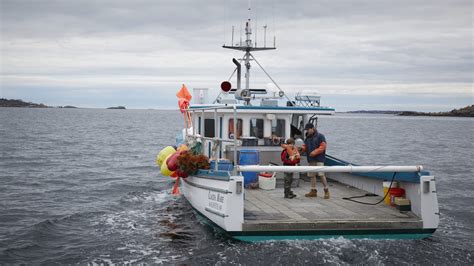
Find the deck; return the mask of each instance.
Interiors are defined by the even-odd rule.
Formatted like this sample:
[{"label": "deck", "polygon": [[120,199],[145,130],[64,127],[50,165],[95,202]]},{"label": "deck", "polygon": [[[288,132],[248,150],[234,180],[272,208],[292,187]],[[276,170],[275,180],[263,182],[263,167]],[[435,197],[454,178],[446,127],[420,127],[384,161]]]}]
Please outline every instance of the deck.
[{"label": "deck", "polygon": [[[247,189],[245,191],[243,231],[314,230],[394,229],[417,229],[422,228],[422,220],[411,212],[400,212],[395,208],[382,203],[374,206],[361,204],[341,199],[345,197],[364,195],[365,191],[336,182],[328,180],[331,194],[331,199],[322,199],[323,193],[322,186],[318,179],[318,198],[307,198],[303,195],[310,190],[310,182],[300,180],[299,187],[292,189],[298,197],[286,200],[283,196],[283,188],[276,188],[275,190]],[[382,198],[378,197],[367,197],[356,199],[365,202],[377,202]]]}]

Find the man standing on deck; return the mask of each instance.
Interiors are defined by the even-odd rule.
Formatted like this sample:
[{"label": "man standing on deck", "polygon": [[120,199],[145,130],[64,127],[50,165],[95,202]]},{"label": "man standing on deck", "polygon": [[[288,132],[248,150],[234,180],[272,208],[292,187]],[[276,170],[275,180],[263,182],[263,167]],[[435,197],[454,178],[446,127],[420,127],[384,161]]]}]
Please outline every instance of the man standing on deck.
[{"label": "man standing on deck", "polygon": [[[312,123],[307,123],[305,129],[307,132],[305,141],[305,144],[302,149],[303,153],[305,150],[307,154],[307,159],[310,166],[324,166],[325,158],[326,145],[326,141],[325,136],[317,131]],[[312,172],[307,175],[311,177],[311,191],[304,196],[308,197],[317,197],[316,182],[316,172]],[[324,199],[329,199],[330,197],[327,180],[323,172],[317,172],[324,186]]]}]

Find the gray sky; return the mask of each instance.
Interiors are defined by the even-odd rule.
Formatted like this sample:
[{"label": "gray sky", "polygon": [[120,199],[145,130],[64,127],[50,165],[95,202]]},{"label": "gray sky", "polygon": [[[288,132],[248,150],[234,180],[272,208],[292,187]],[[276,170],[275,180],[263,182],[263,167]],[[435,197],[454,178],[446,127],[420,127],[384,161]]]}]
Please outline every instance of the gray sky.
[{"label": "gray sky", "polygon": [[[190,90],[195,87],[208,87],[216,95],[220,82],[227,79],[233,70],[232,57],[240,57],[241,53],[221,48],[224,43],[230,44],[232,24],[235,28],[234,42],[240,39],[240,27],[248,16],[248,1],[227,0],[215,1],[96,1],[48,1],[0,0],[1,16],[1,41],[0,98],[15,98],[52,105],[74,105],[84,107],[102,107],[122,105],[132,108],[173,108],[177,106],[176,92],[184,82]],[[283,89],[290,93],[311,89],[321,93],[323,105],[334,106],[338,111],[370,109],[441,111],[473,104],[473,2],[452,0],[346,1],[255,1],[251,1],[253,27],[259,45],[263,45],[263,25],[267,23],[267,45],[272,45],[275,34],[277,50],[253,53],[259,61]],[[265,88],[270,82],[256,65],[252,68],[252,88]]]}]

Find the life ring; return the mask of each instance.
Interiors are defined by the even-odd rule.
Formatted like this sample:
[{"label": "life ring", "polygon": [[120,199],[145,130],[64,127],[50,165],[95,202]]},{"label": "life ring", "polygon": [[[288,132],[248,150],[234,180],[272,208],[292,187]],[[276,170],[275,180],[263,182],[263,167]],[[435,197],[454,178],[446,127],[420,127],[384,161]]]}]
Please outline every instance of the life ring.
[{"label": "life ring", "polygon": [[280,144],[281,138],[277,136],[272,136],[272,142],[274,146],[275,144],[275,146]]}]

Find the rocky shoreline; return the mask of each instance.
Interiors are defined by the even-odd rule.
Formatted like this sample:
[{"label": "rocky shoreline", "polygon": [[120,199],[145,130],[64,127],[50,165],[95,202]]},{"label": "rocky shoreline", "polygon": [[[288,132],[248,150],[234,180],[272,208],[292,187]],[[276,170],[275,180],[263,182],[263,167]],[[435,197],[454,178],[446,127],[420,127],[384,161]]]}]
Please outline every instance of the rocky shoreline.
[{"label": "rocky shoreline", "polygon": [[[39,104],[30,102],[26,102],[20,99],[12,99],[0,98],[0,107],[4,107],[35,108],[63,108],[68,109],[73,108],[77,108],[79,107],[69,105],[61,106],[48,106],[42,103]],[[109,107],[106,109],[126,109],[126,107],[122,106],[118,106],[114,107]]]},{"label": "rocky shoreline", "polygon": [[403,111],[381,110],[367,110],[349,111],[345,113],[369,114],[387,114],[405,116],[439,116],[462,117],[474,117],[474,105],[470,105],[472,106],[467,106],[463,108],[458,109],[454,109],[448,112],[425,112],[407,111]]},{"label": "rocky shoreline", "polygon": [[470,105],[472,106],[467,106],[463,108],[457,109],[453,109],[452,111],[446,112],[420,112],[408,111],[404,111],[398,114],[398,115],[403,116],[438,116],[459,117],[474,117],[474,105]]},{"label": "rocky shoreline", "polygon": [[40,104],[29,102],[25,102],[21,100],[17,99],[10,99],[0,98],[0,107],[16,107],[35,108],[48,108],[50,107],[41,103]]}]

